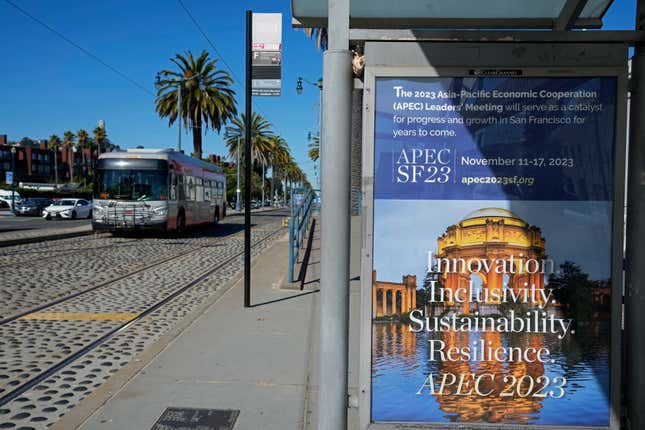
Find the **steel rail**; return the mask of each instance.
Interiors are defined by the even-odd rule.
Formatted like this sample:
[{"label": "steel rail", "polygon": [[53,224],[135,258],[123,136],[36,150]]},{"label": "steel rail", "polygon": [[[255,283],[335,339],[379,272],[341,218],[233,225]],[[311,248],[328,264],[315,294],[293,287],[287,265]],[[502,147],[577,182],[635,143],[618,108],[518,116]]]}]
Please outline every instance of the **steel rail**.
[{"label": "steel rail", "polygon": [[[29,380],[1,397],[0,398],[0,407],[17,398],[33,387],[47,379],[65,367],[91,351],[116,335],[126,330],[139,321],[204,280],[234,260],[244,255],[244,250],[242,250],[197,277],[184,286],[176,290],[163,299],[157,302],[130,320],[99,337],[90,343]],[[283,226],[275,230],[253,244],[253,248],[265,241],[284,230]]]}]

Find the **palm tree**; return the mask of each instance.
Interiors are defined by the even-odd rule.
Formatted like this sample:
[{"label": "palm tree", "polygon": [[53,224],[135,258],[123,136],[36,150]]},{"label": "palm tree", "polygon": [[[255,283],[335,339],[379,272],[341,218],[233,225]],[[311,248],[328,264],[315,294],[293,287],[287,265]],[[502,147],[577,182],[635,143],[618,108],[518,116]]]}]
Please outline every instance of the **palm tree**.
[{"label": "palm tree", "polygon": [[71,183],[73,180],[74,156],[73,150],[75,143],[75,136],[73,132],[68,130],[64,132],[63,139],[63,143],[66,147],[67,151],[69,172],[69,182]]},{"label": "palm tree", "polygon": [[235,102],[235,92],[231,87],[233,80],[226,71],[217,69],[215,60],[211,59],[207,51],[203,50],[198,58],[194,58],[190,51],[186,51],[184,55],[178,54],[170,60],[178,67],[179,71],[163,70],[158,74],[159,79],[156,84],[157,91],[156,110],[161,117],[168,117],[170,126],[177,120],[178,114],[177,110],[178,88],[181,88],[181,109],[182,119],[186,128],[192,130],[194,154],[197,158],[202,159],[202,127],[220,131],[222,126],[237,113]]},{"label": "palm tree", "polygon": [[86,130],[80,128],[77,134],[77,144],[81,151],[82,157],[82,161],[83,171],[80,173],[83,175],[84,185],[85,187],[86,182],[87,172],[83,170],[88,166],[86,166],[86,162],[85,153],[84,149],[88,147],[89,143],[89,136]]},{"label": "palm tree", "polygon": [[279,167],[285,164],[289,161],[290,153],[288,145],[285,139],[280,136],[274,136],[270,138],[271,148],[269,158],[268,160],[272,170],[270,193],[270,197],[273,206],[273,202],[275,191],[275,184],[276,174]]},{"label": "palm tree", "polygon": [[[271,140],[274,136],[271,123],[255,112],[253,112],[251,118],[251,159],[256,162],[265,163],[269,161],[272,145]],[[239,138],[240,159],[244,156],[245,152],[246,142],[245,132],[246,128],[246,116],[242,114],[232,119],[231,125],[226,127],[226,144],[228,148],[230,157],[234,159],[237,157],[238,145]]]},{"label": "palm tree", "polygon": [[57,189],[58,183],[58,164],[57,160],[58,156],[57,157],[58,150],[61,144],[61,139],[56,135],[54,134],[50,136],[48,143],[48,147],[53,150],[54,162],[54,169],[55,185]]},{"label": "palm tree", "polygon": [[98,127],[96,127],[93,131],[94,141],[97,146],[97,154],[100,155],[102,147],[106,144],[107,140],[107,133],[104,128]]},{"label": "palm tree", "polygon": [[327,50],[328,46],[328,39],[327,28],[303,28],[303,30],[308,37],[315,40],[316,47],[323,51]]},{"label": "palm tree", "polygon": [[316,135],[312,135],[310,138],[310,142],[308,146],[308,155],[311,160],[315,162],[319,159],[320,155],[320,137]]}]

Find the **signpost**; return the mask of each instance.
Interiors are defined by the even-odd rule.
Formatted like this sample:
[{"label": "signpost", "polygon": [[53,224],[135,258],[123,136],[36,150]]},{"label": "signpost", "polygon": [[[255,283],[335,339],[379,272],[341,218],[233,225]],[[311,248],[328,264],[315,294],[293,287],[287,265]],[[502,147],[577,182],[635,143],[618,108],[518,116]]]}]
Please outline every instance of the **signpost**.
[{"label": "signpost", "polygon": [[[477,68],[478,56],[468,59],[474,67],[366,68],[366,104],[366,177],[368,205],[363,260],[361,392],[361,428],[393,428],[395,423],[459,426],[497,425],[515,428],[619,428],[622,262],[626,99],[624,67],[578,67],[574,73],[566,69],[529,67],[541,48],[525,54],[526,67]],[[376,64],[383,64],[384,54],[371,57]],[[459,58],[459,49],[453,48],[452,62]],[[499,49],[497,61],[504,60],[504,49]]]},{"label": "signpost", "polygon": [[252,115],[252,95],[271,96],[279,96],[281,84],[281,51],[282,13],[254,13],[250,10],[246,10],[246,42],[245,55],[246,65],[245,88],[245,179],[244,202],[245,231],[244,288],[244,307],[251,307],[250,288],[251,266],[251,252],[250,247],[251,237],[251,147],[252,133],[251,129]]},{"label": "signpost", "polygon": [[6,171],[5,174],[5,183],[9,185],[13,185],[13,172],[11,171]]},{"label": "signpost", "polygon": [[253,13],[253,20],[252,49],[252,91],[253,96],[279,96],[281,93],[281,78],[282,50],[281,38],[282,28],[282,13]]}]

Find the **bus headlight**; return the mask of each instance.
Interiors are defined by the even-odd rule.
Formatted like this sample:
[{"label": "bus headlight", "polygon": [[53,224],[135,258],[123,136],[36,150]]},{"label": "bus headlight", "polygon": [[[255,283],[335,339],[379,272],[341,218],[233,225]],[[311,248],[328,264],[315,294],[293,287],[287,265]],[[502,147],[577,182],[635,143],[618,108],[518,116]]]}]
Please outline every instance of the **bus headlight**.
[{"label": "bus headlight", "polygon": [[167,216],[168,210],[168,208],[166,207],[159,207],[154,209],[153,208],[153,212],[154,216],[164,217]]}]

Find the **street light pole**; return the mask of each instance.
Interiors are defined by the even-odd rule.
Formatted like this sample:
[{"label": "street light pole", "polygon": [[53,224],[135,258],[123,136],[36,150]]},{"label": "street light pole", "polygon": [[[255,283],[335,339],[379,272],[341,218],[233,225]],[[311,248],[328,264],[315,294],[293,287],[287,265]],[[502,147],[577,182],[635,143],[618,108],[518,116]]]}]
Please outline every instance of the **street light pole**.
[{"label": "street light pole", "polygon": [[235,207],[236,212],[240,212],[241,210],[240,193],[241,193],[240,184],[240,138],[238,135],[237,142],[237,176],[236,199],[236,209]]},{"label": "street light pole", "polygon": [[[318,136],[319,152],[318,163],[322,163],[322,152],[323,148],[322,135],[323,101],[323,81],[322,77],[315,82],[312,82],[302,77],[298,77],[296,91],[299,96],[303,93],[303,81],[311,85],[316,86],[319,90],[319,98],[318,121],[318,129],[319,131]],[[318,182],[318,187],[320,190],[321,195],[322,193],[322,169],[319,169],[321,173],[320,178]]]},{"label": "street light pole", "polygon": [[10,152],[11,150],[11,169],[12,173],[11,192],[12,190],[11,199],[11,209],[14,214],[15,214],[15,177],[16,179],[15,170],[15,156],[16,150],[15,146],[12,146]]},{"label": "street light pole", "polygon": [[177,83],[178,103],[177,107],[178,115],[178,152],[182,152],[181,139],[182,118],[181,109],[181,87],[183,82],[180,78]]},{"label": "street light pole", "polygon": [[71,152],[72,152],[70,164],[70,183],[73,183],[74,179],[74,171],[76,156],[77,148],[76,146],[72,146]]},{"label": "street light pole", "polygon": [[264,208],[265,200],[265,164],[263,160],[262,165],[262,192],[261,207]]}]

